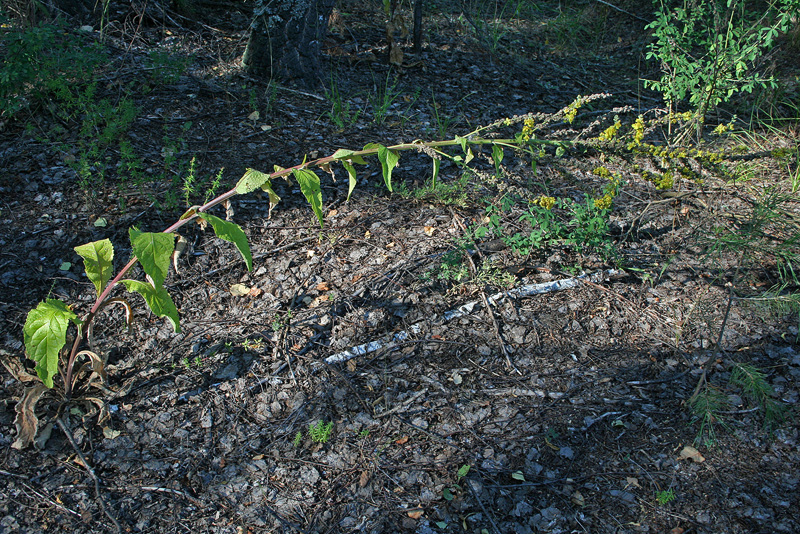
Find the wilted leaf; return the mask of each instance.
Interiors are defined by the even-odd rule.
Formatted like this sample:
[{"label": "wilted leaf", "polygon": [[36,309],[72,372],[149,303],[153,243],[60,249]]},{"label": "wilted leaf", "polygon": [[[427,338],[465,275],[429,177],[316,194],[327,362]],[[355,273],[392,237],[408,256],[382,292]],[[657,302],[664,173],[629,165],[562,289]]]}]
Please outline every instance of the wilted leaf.
[{"label": "wilted leaf", "polygon": [[431,236],[433,235],[435,231],[435,227],[433,226],[424,226],[423,228],[424,232],[427,236]]},{"label": "wilted leaf", "polygon": [[626,487],[634,486],[635,487],[639,488],[641,487],[639,483],[637,478],[633,477],[626,477]]},{"label": "wilted leaf", "polygon": [[201,213],[200,218],[209,222],[212,226],[217,237],[226,241],[231,242],[236,246],[246,263],[248,271],[252,271],[253,261],[246,235],[243,231],[237,224],[223,220],[217,217],[207,213]]},{"label": "wilted leaf", "polygon": [[105,288],[108,281],[113,273],[113,261],[114,251],[112,243],[109,239],[101,240],[74,247],[75,252],[83,258],[86,275],[94,285],[98,296],[100,295]]},{"label": "wilted leaf", "polygon": [[107,439],[114,439],[120,435],[121,435],[121,432],[116,430],[111,429],[111,428],[106,426],[102,429],[104,437]]},{"label": "wilted leaf", "polygon": [[161,287],[166,279],[170,262],[170,258],[174,249],[175,234],[169,233],[162,233],[142,232],[135,228],[129,228],[129,234],[134,254],[138,259],[145,273],[151,277],[155,287]]},{"label": "wilted leaf", "polygon": [[582,494],[578,491],[577,491],[572,494],[571,498],[571,502],[576,505],[581,507],[585,506],[585,499]]},{"label": "wilted leaf", "polygon": [[356,172],[354,167],[349,161],[345,160],[341,160],[342,165],[348,173],[349,181],[347,198],[348,202],[352,192],[357,184]]},{"label": "wilted leaf", "polygon": [[96,227],[106,227],[108,223],[106,219],[102,217],[98,218],[98,220],[97,218],[93,224]]},{"label": "wilted leaf", "polygon": [[172,255],[172,259],[173,267],[176,273],[180,272],[179,271],[178,266],[178,261],[180,257],[185,250],[188,244],[188,240],[184,237],[182,235],[178,235],[173,254]]},{"label": "wilted leaf", "polygon": [[437,158],[432,158],[432,163],[433,167],[432,174],[432,182],[435,184],[437,178],[439,173],[441,162],[442,161]]},{"label": "wilted leaf", "polygon": [[258,110],[255,110],[248,115],[248,119],[255,122],[255,121],[259,120],[260,116],[260,114]]},{"label": "wilted leaf", "polygon": [[512,473],[511,477],[516,480],[525,482],[525,478],[524,475],[521,471],[517,471],[513,473]]},{"label": "wilted leaf", "polygon": [[251,288],[243,284],[238,283],[231,286],[230,289],[230,293],[234,296],[241,296],[249,294]]},{"label": "wilted leaf", "polygon": [[324,226],[322,208],[322,198],[319,177],[312,171],[305,169],[295,169],[293,174],[299,185],[303,194],[310,204],[319,221],[321,227]]},{"label": "wilted leaf", "polygon": [[394,168],[398,165],[400,157],[398,153],[387,148],[379,144],[377,154],[382,167],[383,178],[387,188],[390,192],[393,191],[392,184],[392,173]]},{"label": "wilted leaf", "polygon": [[37,384],[32,387],[25,389],[22,397],[15,407],[17,415],[15,419],[15,424],[17,431],[17,437],[11,447],[20,450],[27,448],[34,440],[38,431],[38,419],[35,413],[35,408],[38,401],[47,388],[44,384]]},{"label": "wilted leaf", "polygon": [[0,362],[15,379],[21,382],[29,382],[33,381],[40,382],[40,378],[28,372],[19,358],[12,355],[1,349],[0,350]]},{"label": "wilted leaf", "polygon": [[178,311],[169,293],[162,287],[156,288],[149,284],[135,280],[122,280],[128,291],[139,293],[144,298],[146,303],[153,313],[159,317],[167,317],[172,324],[175,332],[180,332]]},{"label": "wilted leaf", "polygon": [[263,289],[256,287],[252,287],[249,292],[249,296],[256,298],[262,295],[263,293]]},{"label": "wilted leaf", "polygon": [[690,459],[696,463],[701,463],[705,461],[705,459],[699,451],[695,448],[687,445],[682,450],[680,454],[680,460]]},{"label": "wilted leaf", "polygon": [[48,388],[53,388],[53,377],[58,371],[59,354],[66,342],[66,334],[70,322],[77,325],[81,323],[76,314],[71,311],[64,302],[56,299],[48,299],[29,312],[23,330],[25,347],[29,358],[36,362],[36,373]]}]

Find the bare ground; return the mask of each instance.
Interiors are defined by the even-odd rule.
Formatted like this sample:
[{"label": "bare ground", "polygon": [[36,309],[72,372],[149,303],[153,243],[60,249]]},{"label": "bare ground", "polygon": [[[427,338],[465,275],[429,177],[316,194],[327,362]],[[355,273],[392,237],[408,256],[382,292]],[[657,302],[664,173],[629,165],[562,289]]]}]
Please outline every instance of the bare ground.
[{"label": "bare ground", "polygon": [[[185,232],[191,246],[166,283],[182,315],[181,334],[140,307],[131,333],[114,308],[97,327],[98,350],[109,356],[110,418],[100,429],[91,403],[74,402],[63,417],[71,436],[56,427],[40,448],[13,450],[15,405],[24,387],[3,370],[0,421],[0,532],[114,532],[184,532],[798,532],[799,428],[792,418],[771,435],[763,430],[763,414],[727,382],[732,362],[750,362],[765,370],[778,402],[795,407],[800,376],[796,315],[774,314],[736,304],[726,310],[737,258],[706,258],[708,230],[725,215],[743,209],[754,189],[708,177],[703,185],[680,183],[684,197],[665,197],[651,184],[630,173],[611,216],[614,259],[557,245],[523,256],[510,247],[488,242],[461,259],[469,275],[465,281],[439,279],[443,257],[508,187],[575,198],[604,186],[590,170],[601,162],[627,173],[623,160],[588,153],[544,158],[537,168],[509,156],[499,184],[484,154],[474,163],[479,174],[446,199],[386,193],[375,162],[359,170],[361,182],[348,203],[346,175],[324,179],[326,226],[321,230],[293,185],[278,185],[282,201],[269,218],[265,199],[247,197],[234,202],[234,219],[246,230],[256,262],[249,273],[233,247],[196,227]],[[446,134],[465,133],[476,126],[530,111],[557,111],[580,94],[612,92],[593,112],[629,104],[639,111],[658,103],[631,82],[642,45],[638,35],[598,43],[598,53],[586,58],[563,46],[506,40],[526,53],[493,53],[458,16],[438,13],[420,57],[407,52],[404,69],[388,68],[380,25],[354,22],[377,17],[377,8],[351,9],[349,26],[331,36],[327,49],[340,91],[365,113],[343,130],[330,123],[330,102],[308,91],[270,87],[239,75],[235,62],[243,43],[239,16],[204,26],[169,27],[170,39],[196,53],[187,75],[138,98],[139,114],[130,137],[156,170],[163,158],[163,135],[178,137],[185,122],[192,121],[180,150],[208,177],[224,166],[226,180],[234,182],[246,169],[294,165],[307,153],[437,137],[442,117],[451,117]],[[8,123],[0,134],[0,162],[3,166],[0,311],[4,355],[20,356],[25,313],[48,295],[88,310],[94,294],[71,247],[107,236],[115,242],[119,265],[126,260],[127,229],[162,230],[181,212],[155,206],[170,184],[124,189],[112,185],[87,196],[61,153],[24,130],[22,123]],[[684,457],[700,431],[685,404],[706,367],[712,384],[733,401],[713,445],[696,444],[701,456]],[[122,17],[112,29],[122,55],[126,41],[144,49],[165,38],[165,27],[143,25],[135,35]],[[413,192],[430,174],[427,157],[404,154],[394,180]],[[373,123],[369,103],[388,78],[398,94],[383,125]],[[606,20],[608,36],[636,21],[590,1],[587,16]],[[568,287],[526,292],[522,288],[571,279],[577,273],[591,274]],[[751,266],[753,287],[769,283],[775,265]],[[333,422],[327,442],[314,442],[308,426]],[[440,180],[456,184],[461,171],[445,164]],[[765,162],[763,180],[781,184],[777,170]],[[46,132],[48,115],[31,113],[29,120]],[[42,422],[59,404],[40,402]],[[656,496],[670,489],[675,500],[660,504]],[[481,266],[492,264],[492,276],[478,278]],[[250,293],[232,295],[233,284],[242,284]],[[261,116],[251,118],[254,97]]]}]

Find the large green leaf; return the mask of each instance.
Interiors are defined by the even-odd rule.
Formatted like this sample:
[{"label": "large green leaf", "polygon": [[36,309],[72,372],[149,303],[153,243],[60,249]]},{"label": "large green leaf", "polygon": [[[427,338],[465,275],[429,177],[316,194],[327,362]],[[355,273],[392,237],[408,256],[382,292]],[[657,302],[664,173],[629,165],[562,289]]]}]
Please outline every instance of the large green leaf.
[{"label": "large green leaf", "polygon": [[134,227],[129,229],[129,234],[134,254],[138,259],[147,275],[151,277],[156,287],[161,287],[168,273],[171,256],[174,250],[174,243],[176,235],[172,233],[158,233],[142,232]]},{"label": "large green leaf", "polygon": [[180,332],[179,315],[176,307],[169,293],[161,286],[155,287],[147,283],[135,280],[121,280],[129,292],[135,292],[141,295],[152,312],[159,317],[167,317],[172,324],[175,332]]},{"label": "large green leaf", "polygon": [[37,375],[48,388],[53,388],[53,378],[58,371],[59,353],[66,343],[66,334],[70,321],[76,325],[82,324],[75,313],[71,311],[65,303],[56,299],[47,299],[29,312],[23,330],[25,347],[29,358],[36,362],[36,369]]},{"label": "large green leaf", "polygon": [[253,260],[246,235],[242,229],[238,225],[207,213],[200,213],[199,217],[209,222],[212,226],[216,235],[221,239],[231,242],[236,246],[246,263],[248,270],[252,270],[253,264]]},{"label": "large green leaf", "polygon": [[112,243],[109,239],[100,240],[75,247],[74,249],[84,260],[86,275],[94,285],[98,296],[100,295],[105,288],[108,281],[113,273],[113,259],[114,251]]},{"label": "large green leaf", "polygon": [[252,192],[270,182],[270,175],[250,168],[248,168],[241,179],[240,179],[235,188],[237,194],[244,194]]},{"label": "large green leaf", "polygon": [[310,204],[320,223],[320,227],[324,226],[322,208],[322,198],[319,177],[313,172],[307,169],[296,169],[292,172],[300,187],[302,192]]}]

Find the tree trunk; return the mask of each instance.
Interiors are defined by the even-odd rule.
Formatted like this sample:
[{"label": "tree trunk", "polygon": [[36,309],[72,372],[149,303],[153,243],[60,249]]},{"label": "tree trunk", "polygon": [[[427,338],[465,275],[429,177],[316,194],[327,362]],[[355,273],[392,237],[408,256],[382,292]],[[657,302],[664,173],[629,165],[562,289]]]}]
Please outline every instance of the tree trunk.
[{"label": "tree trunk", "polygon": [[243,64],[251,75],[271,79],[294,82],[310,89],[318,89],[323,83],[324,78],[320,64],[320,55],[321,45],[327,29],[327,21],[337,0],[257,0],[254,10],[254,19],[251,25],[248,43],[242,59]]}]

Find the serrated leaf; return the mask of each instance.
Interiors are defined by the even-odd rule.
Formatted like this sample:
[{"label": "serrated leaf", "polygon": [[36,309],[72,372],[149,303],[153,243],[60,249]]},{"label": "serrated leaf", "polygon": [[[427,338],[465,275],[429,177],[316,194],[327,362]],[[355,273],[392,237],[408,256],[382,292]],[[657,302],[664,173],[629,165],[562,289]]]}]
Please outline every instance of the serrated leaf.
[{"label": "serrated leaf", "polygon": [[147,283],[135,280],[121,280],[129,292],[135,292],[141,295],[152,312],[159,317],[167,317],[172,324],[175,332],[180,332],[179,317],[177,309],[169,293],[162,287],[155,287]]},{"label": "serrated leaf", "polygon": [[114,252],[113,245],[109,239],[101,240],[74,247],[75,252],[83,258],[86,275],[95,287],[98,297],[102,292],[113,273],[113,260]]},{"label": "serrated leaf", "polygon": [[11,447],[20,450],[27,448],[34,440],[38,431],[38,419],[35,413],[35,407],[38,401],[47,388],[44,384],[37,384],[32,387],[25,389],[22,397],[15,407],[17,415],[15,419],[15,424],[17,432],[17,437]]},{"label": "serrated leaf", "polygon": [[355,151],[344,149],[339,149],[331,156],[333,159],[340,160],[348,161],[355,164],[367,164],[361,155],[354,155]]},{"label": "serrated leaf", "polygon": [[246,235],[241,228],[237,224],[222,219],[207,213],[202,213],[198,216],[211,224],[217,237],[224,240],[232,243],[236,246],[246,263],[248,270],[251,271],[253,266],[253,261]]},{"label": "serrated leaf", "polygon": [[294,169],[293,174],[299,185],[304,195],[309,202],[313,210],[319,221],[321,227],[324,226],[322,208],[322,198],[319,177],[312,171],[305,169]]},{"label": "serrated leaf", "polygon": [[357,182],[356,172],[354,166],[347,160],[341,160],[340,162],[348,173],[349,179],[347,201],[349,201],[352,191],[355,189]]},{"label": "serrated leaf", "polygon": [[379,146],[377,154],[382,167],[383,178],[388,190],[393,192],[391,177],[392,179],[392,171],[398,164],[400,157],[398,153],[383,146]]},{"label": "serrated leaf", "polygon": [[241,179],[240,179],[235,188],[237,194],[246,194],[256,190],[257,189],[270,182],[270,175],[254,169],[248,168]]},{"label": "serrated leaf", "polygon": [[156,288],[162,286],[167,276],[171,257],[174,249],[174,244],[176,235],[172,233],[162,233],[142,232],[133,227],[128,230],[134,254],[138,259],[145,273],[151,277]]},{"label": "serrated leaf", "polygon": [[59,353],[66,343],[66,334],[70,322],[77,325],[82,324],[76,314],[71,311],[64,302],[54,299],[47,299],[28,313],[23,330],[25,347],[29,358],[36,362],[36,370],[37,374],[47,388],[53,388],[53,378],[58,371]]}]

